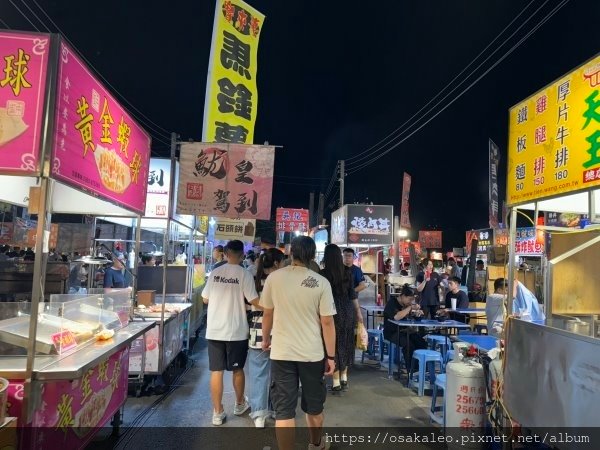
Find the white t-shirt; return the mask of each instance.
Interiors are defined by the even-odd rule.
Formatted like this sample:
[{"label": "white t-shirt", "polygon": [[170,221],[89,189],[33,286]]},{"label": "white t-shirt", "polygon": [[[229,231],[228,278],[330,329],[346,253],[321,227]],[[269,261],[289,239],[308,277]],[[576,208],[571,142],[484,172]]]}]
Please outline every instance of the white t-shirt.
[{"label": "white t-shirt", "polygon": [[249,329],[247,319],[244,297],[250,302],[258,297],[252,275],[245,269],[237,264],[228,264],[221,266],[211,272],[201,296],[208,299],[206,339],[225,341],[239,341],[248,339]]},{"label": "white t-shirt", "polygon": [[276,360],[307,362],[315,362],[324,359],[324,347],[321,330],[320,316],[334,316],[336,311],[330,284],[327,279],[305,267],[295,266],[288,266],[272,273],[267,277],[261,297],[260,303],[264,308],[274,309],[274,313],[271,347],[271,359]]},{"label": "white t-shirt", "polygon": [[486,313],[488,334],[495,337],[500,338],[500,334],[494,330],[494,324],[499,325],[502,329],[504,320],[504,302],[507,296],[500,294],[493,293],[487,296],[486,301],[486,308],[485,306]]}]

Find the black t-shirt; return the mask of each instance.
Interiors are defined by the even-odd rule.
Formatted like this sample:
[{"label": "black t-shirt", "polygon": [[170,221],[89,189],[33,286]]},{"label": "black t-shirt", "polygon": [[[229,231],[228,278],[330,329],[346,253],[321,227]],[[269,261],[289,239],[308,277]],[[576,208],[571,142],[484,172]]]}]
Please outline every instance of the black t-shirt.
[{"label": "black t-shirt", "polygon": [[460,290],[455,294],[450,291],[446,294],[445,301],[445,308],[451,308],[451,298],[457,298],[456,305],[456,309],[465,309],[469,307],[469,299],[467,294],[464,291]]},{"label": "black t-shirt", "polygon": [[[439,305],[439,301],[438,288],[440,282],[440,278],[438,273],[432,272],[429,280],[426,284],[423,290],[420,294],[420,303],[422,307],[429,306],[435,306]],[[425,280],[425,273],[420,271],[416,278],[417,286]]]},{"label": "black t-shirt", "polygon": [[400,310],[405,309],[398,302],[396,297],[394,295],[386,304],[383,314],[384,316],[384,338],[388,340],[393,338],[398,329],[398,326],[393,324],[388,321],[388,319],[394,320],[394,317]]}]

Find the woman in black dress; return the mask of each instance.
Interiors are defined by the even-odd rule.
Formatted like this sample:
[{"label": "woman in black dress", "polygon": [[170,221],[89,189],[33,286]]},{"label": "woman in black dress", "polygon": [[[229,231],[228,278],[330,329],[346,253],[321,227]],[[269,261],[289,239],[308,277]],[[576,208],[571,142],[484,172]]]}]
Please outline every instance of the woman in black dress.
[{"label": "woman in black dress", "polygon": [[337,312],[334,318],[336,333],[336,352],[335,356],[336,370],[333,375],[333,385],[331,389],[334,393],[348,389],[348,367],[353,364],[355,352],[354,331],[356,324],[356,319],[362,321],[357,295],[353,286],[351,270],[343,264],[341,250],[336,244],[330,244],[325,247],[323,262],[325,267],[320,273],[330,282]]}]

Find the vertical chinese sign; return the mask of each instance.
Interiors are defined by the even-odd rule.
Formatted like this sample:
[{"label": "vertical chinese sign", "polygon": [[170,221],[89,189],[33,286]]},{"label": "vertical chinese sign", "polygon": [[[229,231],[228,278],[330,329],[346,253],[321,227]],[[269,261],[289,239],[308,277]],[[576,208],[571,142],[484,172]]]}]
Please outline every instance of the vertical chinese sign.
[{"label": "vertical chinese sign", "polygon": [[403,228],[410,229],[411,227],[409,215],[409,199],[411,184],[411,176],[404,171],[403,180],[402,197],[400,219],[400,227]]},{"label": "vertical chinese sign", "polygon": [[213,30],[213,36],[206,89],[203,130],[203,141],[208,142],[253,143],[254,124],[256,120],[258,101],[258,95],[256,79],[257,69],[257,55],[259,39],[265,16],[240,0],[217,0]]},{"label": "vertical chinese sign", "polygon": [[59,62],[57,95],[55,113],[55,128],[52,161],[52,177],[92,193],[144,215],[150,155],[150,137],[129,115],[95,77],[70,47],[61,41]]},{"label": "vertical chinese sign", "polygon": [[171,165],[171,159],[151,158],[148,179],[145,217],[167,218],[168,214]]},{"label": "vertical chinese sign", "polygon": [[510,109],[509,114],[509,157],[507,177],[507,199],[509,206],[515,205],[547,197],[590,188],[600,184],[600,57],[599,55]]},{"label": "vertical chinese sign", "polygon": [[492,228],[498,228],[498,211],[499,207],[498,194],[498,182],[497,175],[500,156],[498,147],[490,138],[489,143],[489,226]]},{"label": "vertical chinese sign", "polygon": [[276,208],[276,231],[291,232],[299,231],[300,232],[308,232],[308,226],[309,214],[308,210],[304,209]]},{"label": "vertical chinese sign", "polygon": [[237,144],[182,143],[180,157],[179,186],[177,196],[177,214],[182,214],[216,216],[233,218],[270,219],[275,151],[274,147]]},{"label": "vertical chinese sign", "polygon": [[40,170],[39,153],[40,155],[42,125],[46,92],[46,81],[50,42],[50,35],[23,33],[12,33],[1,31],[0,37],[0,172],[20,174],[37,174]]}]

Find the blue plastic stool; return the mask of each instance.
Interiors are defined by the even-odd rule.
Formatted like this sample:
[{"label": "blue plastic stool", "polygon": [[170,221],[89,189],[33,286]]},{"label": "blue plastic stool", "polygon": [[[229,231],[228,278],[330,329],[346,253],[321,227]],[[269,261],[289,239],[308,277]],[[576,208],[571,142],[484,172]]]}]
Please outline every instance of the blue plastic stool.
[{"label": "blue plastic stool", "polygon": [[[431,422],[435,422],[441,424],[445,427],[445,399],[443,399],[441,406],[437,406],[436,403],[438,393],[438,389],[442,389],[445,396],[446,386],[446,374],[439,374],[436,378],[433,388],[432,396],[432,400],[430,412],[430,418]],[[435,414],[441,410],[441,415]]]},{"label": "blue plastic stool", "polygon": [[392,342],[386,339],[384,342],[388,349],[388,379],[393,378],[393,366],[397,358],[399,359],[398,368],[399,372],[401,365],[403,361],[406,367],[406,361],[404,361],[404,357],[401,346],[399,349],[397,343]]},{"label": "blue plastic stool", "polygon": [[375,352],[378,351],[379,355],[379,360],[383,361],[384,348],[383,343],[383,330],[377,329],[367,329],[368,339],[368,345],[367,350],[362,352],[361,363],[364,363],[365,352],[366,353],[371,356],[375,356]]},{"label": "blue plastic stool", "polygon": [[426,368],[429,363],[429,368],[430,380],[429,378],[430,386],[435,380],[435,363],[438,362],[442,368],[443,366],[443,359],[440,352],[432,350],[419,349],[414,351],[411,362],[411,365],[409,375],[409,383],[413,381],[414,361],[417,360],[419,364],[418,381],[418,396],[424,396],[425,376]]},{"label": "blue plastic stool", "polygon": [[443,366],[443,371],[445,374],[446,365],[447,367],[448,362],[454,359],[455,357],[455,350],[449,350],[445,353],[444,357]]},{"label": "blue plastic stool", "polygon": [[426,337],[431,350],[439,350],[443,357],[448,349],[451,343],[450,338],[446,336],[440,335],[430,334],[426,336]]}]

